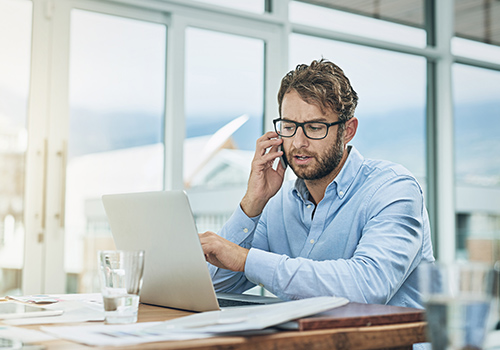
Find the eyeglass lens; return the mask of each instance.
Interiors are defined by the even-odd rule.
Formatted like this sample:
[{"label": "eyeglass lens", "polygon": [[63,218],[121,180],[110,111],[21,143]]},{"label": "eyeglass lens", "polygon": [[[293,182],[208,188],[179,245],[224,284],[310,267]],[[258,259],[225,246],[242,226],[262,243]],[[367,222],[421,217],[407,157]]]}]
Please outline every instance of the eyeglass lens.
[{"label": "eyeglass lens", "polygon": [[[327,131],[327,125],[321,123],[311,122],[306,122],[302,127],[306,137],[311,138],[325,138]],[[289,137],[293,136],[296,132],[298,126],[295,122],[291,121],[280,121],[276,123],[276,130],[280,135],[285,137]]]}]

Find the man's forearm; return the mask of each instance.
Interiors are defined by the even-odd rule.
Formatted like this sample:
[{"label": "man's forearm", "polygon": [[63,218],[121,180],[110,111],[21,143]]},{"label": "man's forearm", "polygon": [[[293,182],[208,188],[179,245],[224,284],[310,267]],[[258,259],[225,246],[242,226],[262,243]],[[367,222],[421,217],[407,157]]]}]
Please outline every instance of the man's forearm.
[{"label": "man's forearm", "polygon": [[262,212],[264,208],[267,203],[267,200],[249,198],[251,197],[247,193],[243,198],[240,204],[241,208],[246,215],[250,218],[256,217],[260,215]]}]

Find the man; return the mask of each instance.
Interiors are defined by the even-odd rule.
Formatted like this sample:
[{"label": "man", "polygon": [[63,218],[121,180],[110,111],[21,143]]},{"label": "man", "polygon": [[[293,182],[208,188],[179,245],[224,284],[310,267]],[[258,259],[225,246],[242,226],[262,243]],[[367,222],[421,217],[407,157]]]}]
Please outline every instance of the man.
[{"label": "man", "polygon": [[[402,166],[385,161],[364,159],[354,147],[346,145],[356,134],[358,119],[353,115],[359,99],[344,72],[332,62],[323,59],[307,65],[299,65],[283,78],[278,96],[280,118],[274,121],[276,131],[268,132],[257,140],[247,191],[238,208],[219,233],[207,232],[199,235],[216,290],[228,292],[243,292],[258,283],[280,298],[286,300],[328,295],[344,297],[356,302],[421,307],[417,283],[416,267],[422,262],[434,261],[431,243],[429,224],[421,187],[413,176]],[[298,178],[294,181],[283,182],[285,169],[281,163],[274,170],[273,163],[277,157],[284,157]]]}]

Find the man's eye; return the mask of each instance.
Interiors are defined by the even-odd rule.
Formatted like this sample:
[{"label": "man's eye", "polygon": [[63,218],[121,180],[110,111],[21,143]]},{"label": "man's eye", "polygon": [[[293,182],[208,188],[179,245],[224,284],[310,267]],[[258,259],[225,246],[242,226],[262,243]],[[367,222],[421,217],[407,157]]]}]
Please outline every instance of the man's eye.
[{"label": "man's eye", "polygon": [[314,132],[315,131],[319,131],[323,129],[324,127],[324,125],[320,124],[310,124],[308,125],[307,126],[307,127],[309,130]]}]

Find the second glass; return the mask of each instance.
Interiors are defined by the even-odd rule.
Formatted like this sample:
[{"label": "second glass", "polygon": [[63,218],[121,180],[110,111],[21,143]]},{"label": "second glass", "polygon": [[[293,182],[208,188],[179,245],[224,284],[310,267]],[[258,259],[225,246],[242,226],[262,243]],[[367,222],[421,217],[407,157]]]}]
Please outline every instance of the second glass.
[{"label": "second glass", "polygon": [[448,264],[440,263],[423,265],[419,267],[419,280],[426,311],[429,334],[433,350],[448,350],[481,349],[484,341],[486,332],[489,327],[488,321],[493,299],[495,278],[492,266],[474,262],[460,263],[456,262]]}]

